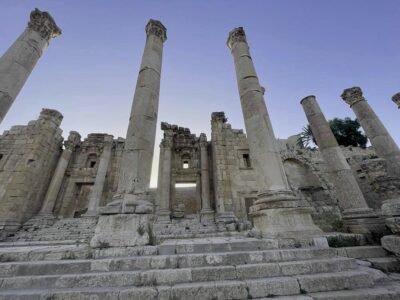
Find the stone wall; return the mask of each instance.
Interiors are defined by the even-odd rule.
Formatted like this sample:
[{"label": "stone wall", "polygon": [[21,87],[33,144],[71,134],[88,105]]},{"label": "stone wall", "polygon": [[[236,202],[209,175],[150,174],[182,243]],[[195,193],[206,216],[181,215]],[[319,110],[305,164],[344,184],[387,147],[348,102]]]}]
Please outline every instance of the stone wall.
[{"label": "stone wall", "polygon": [[0,137],[0,229],[8,229],[17,228],[23,223],[36,214],[40,209],[53,173],[62,150],[62,145],[63,139],[61,135],[61,130],[59,127],[63,117],[60,113],[54,110],[47,109],[43,109],[38,119],[34,121],[29,122],[27,126],[14,126],[9,130],[4,132]]}]

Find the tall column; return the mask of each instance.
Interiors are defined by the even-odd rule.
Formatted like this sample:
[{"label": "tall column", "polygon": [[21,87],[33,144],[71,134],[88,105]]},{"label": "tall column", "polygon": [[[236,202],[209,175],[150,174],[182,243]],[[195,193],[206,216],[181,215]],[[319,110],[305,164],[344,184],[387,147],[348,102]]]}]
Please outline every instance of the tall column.
[{"label": "tall column", "polygon": [[72,154],[78,144],[79,146],[81,137],[79,133],[75,131],[71,131],[67,141],[65,141],[65,148],[63,151],[61,156],[58,161],[57,166],[48,189],[41,209],[39,213],[40,217],[47,216],[52,219],[53,215],[53,211],[62,182],[64,178],[65,173],[70,161]]},{"label": "tall column", "polygon": [[358,121],[364,130],[375,151],[378,156],[385,159],[387,163],[388,173],[391,176],[400,177],[400,150],[399,148],[389,133],[363,96],[362,90],[358,87],[352,87],[344,90],[341,96],[346,103],[350,105],[356,116]]},{"label": "tall column", "polygon": [[52,17],[46,12],[35,9],[30,13],[30,21],[26,29],[0,59],[0,123],[1,123],[18,94],[22,88],[37,62],[48,45],[51,38],[56,37],[61,34],[61,30],[57,26]]},{"label": "tall column", "polygon": [[104,185],[108,168],[111,158],[113,142],[113,135],[105,135],[104,140],[104,144],[96,176],[94,185],[89,195],[89,200],[88,209],[84,216],[98,216],[98,209],[101,199],[103,193]]},{"label": "tall column", "polygon": [[299,200],[290,188],[287,180],[282,161],[276,145],[276,140],[264,99],[263,90],[260,84],[250,55],[249,48],[243,28],[239,27],[230,32],[227,43],[230,49],[234,59],[240,98],[250,151],[255,163],[259,189],[258,199],[251,208],[255,227],[262,232],[264,236],[273,237],[286,237],[298,239],[305,236],[312,236],[321,232],[314,224],[311,217],[311,208]]},{"label": "tall column", "polygon": [[392,100],[398,107],[400,110],[400,92],[392,96]]},{"label": "tall column", "polygon": [[201,217],[201,223],[207,223],[214,220],[214,213],[210,206],[210,189],[208,159],[208,144],[206,135],[203,133],[201,133],[199,139],[200,151],[201,173],[201,198],[202,202]]},{"label": "tall column", "polygon": [[114,200],[104,212],[123,213],[153,213],[153,206],[148,199],[148,190],[150,181],[152,161],[153,157],[159,101],[160,79],[162,60],[163,44],[166,40],[166,29],[161,22],[154,20],[150,20],[146,27],[147,38],[137,81],[123,154],[118,183],[117,193],[114,197]]},{"label": "tall column", "polygon": [[383,221],[379,218],[367,204],[350,167],[347,162],[316,100],[315,96],[307,96],[300,102],[304,110],[313,134],[326,165],[328,175],[335,187],[339,201],[339,205],[343,212],[343,218],[344,224],[351,232],[358,233],[367,233],[373,231],[382,231],[384,227]]},{"label": "tall column", "polygon": [[171,162],[172,156],[173,136],[173,132],[166,123],[162,123],[162,128],[164,131],[164,138],[162,142],[163,153],[162,170],[160,182],[161,183],[159,207],[157,213],[157,221],[165,223],[165,222],[170,223],[170,207],[171,185]]}]

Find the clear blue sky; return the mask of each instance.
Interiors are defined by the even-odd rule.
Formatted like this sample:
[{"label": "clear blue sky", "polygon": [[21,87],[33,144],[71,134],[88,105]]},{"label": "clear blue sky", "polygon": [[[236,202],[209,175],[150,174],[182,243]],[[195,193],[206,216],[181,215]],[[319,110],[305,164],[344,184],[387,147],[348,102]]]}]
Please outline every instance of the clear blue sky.
[{"label": "clear blue sky", "polygon": [[[266,101],[277,137],[283,138],[298,133],[307,122],[299,102],[304,96],[315,94],[327,118],[353,116],[353,111],[339,98],[343,89],[356,85],[362,88],[365,96],[397,142],[400,143],[399,112],[391,100],[393,94],[400,91],[400,1],[336,0],[222,1],[212,0],[192,1],[72,0],[58,1],[0,0],[0,54],[4,53],[26,27],[30,11],[36,7],[50,12],[63,32],[60,37],[53,39],[0,127],[0,131],[8,129],[11,125],[24,124],[36,118],[43,107],[58,109],[65,116],[62,125],[65,137],[70,130],[78,130],[84,138],[90,132],[104,132],[125,138],[131,103],[145,40],[144,28],[149,18],[160,19],[168,30],[168,39],[165,43],[160,97],[159,120],[190,128],[196,135],[204,131],[210,138],[210,114],[214,111],[225,111],[233,128],[244,128],[243,124],[232,57],[225,44],[229,30],[239,26],[244,26],[261,84],[266,88]],[[158,129],[156,145],[156,158],[161,134]],[[153,169],[157,169],[157,157]]]}]

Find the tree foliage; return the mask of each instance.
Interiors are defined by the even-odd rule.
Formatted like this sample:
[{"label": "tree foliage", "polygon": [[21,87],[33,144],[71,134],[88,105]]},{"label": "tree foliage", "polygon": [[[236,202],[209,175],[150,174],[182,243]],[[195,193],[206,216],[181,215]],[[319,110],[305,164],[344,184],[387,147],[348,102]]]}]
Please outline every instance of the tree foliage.
[{"label": "tree foliage", "polygon": [[[330,127],[339,145],[346,146],[353,146],[358,147],[365,148],[368,141],[366,135],[362,133],[360,129],[360,125],[356,119],[354,120],[348,117],[344,119],[336,118],[328,121]],[[312,133],[310,125],[306,125],[308,126],[303,127],[302,131],[299,135],[298,144],[305,148],[309,148],[312,143],[318,145]]]}]

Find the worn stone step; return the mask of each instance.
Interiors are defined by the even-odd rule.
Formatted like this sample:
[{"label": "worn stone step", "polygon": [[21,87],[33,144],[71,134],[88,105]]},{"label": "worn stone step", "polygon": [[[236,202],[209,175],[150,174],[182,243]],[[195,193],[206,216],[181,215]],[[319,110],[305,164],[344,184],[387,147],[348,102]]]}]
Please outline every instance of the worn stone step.
[{"label": "worn stone step", "polygon": [[380,246],[356,246],[354,247],[350,247],[336,248],[337,253],[338,254],[336,255],[349,257],[359,259],[363,259],[380,257],[384,257],[389,255],[387,251],[385,250]]},{"label": "worn stone step", "polygon": [[308,292],[305,288],[312,285],[312,280],[320,286],[310,288],[310,291],[331,291],[356,288],[362,288],[371,287],[372,285],[367,273],[350,271],[332,274],[318,274],[305,276],[283,277],[243,280],[215,281],[186,283],[171,285],[155,285],[151,287],[143,287],[115,288],[115,287],[60,289],[51,290],[47,289],[32,289],[26,290],[22,289],[4,290],[0,291],[0,299],[39,299],[41,295],[43,299],[88,299],[96,296],[100,299],[194,299],[198,300],[205,299],[247,299],[288,295],[300,295]]},{"label": "worn stone step", "polygon": [[134,285],[139,286],[170,285],[182,283],[230,280],[241,280],[263,278],[309,274],[346,271],[356,267],[355,260],[344,258],[331,258],[329,259],[324,259],[295,262],[273,263],[246,265],[208,267],[177,269],[158,269],[142,271],[97,272],[82,274],[53,275],[35,276],[19,276],[0,278],[0,289],[14,289],[30,287],[31,288],[67,288],[90,287],[118,287]]},{"label": "worn stone step", "polygon": [[188,268],[214,266],[255,264],[316,259],[331,258],[335,257],[334,250],[330,249],[315,248],[301,249],[279,249],[273,250],[251,251],[230,252],[198,254],[160,255],[121,257],[101,259],[72,260],[38,261],[6,262],[1,264],[0,272],[0,276],[13,276],[34,275],[79,273],[93,271],[119,271],[176,268]]},{"label": "worn stone step", "polygon": [[308,299],[323,300],[377,300],[393,300],[400,299],[400,286],[395,283],[391,283],[393,284],[382,286],[378,286],[371,288],[356,289],[350,290],[333,291],[318,293],[313,293],[309,294],[310,298]]},{"label": "worn stone step", "polygon": [[178,240],[180,239],[167,240],[158,245],[159,253],[162,254],[172,254],[195,253],[220,252],[253,250],[278,249],[278,244],[276,240],[268,239],[242,238],[233,238],[221,237],[219,238],[204,238],[192,239]]},{"label": "worn stone step", "polygon": [[379,257],[375,258],[370,258],[366,259],[372,264],[372,267],[385,272],[400,272],[400,263],[398,259],[394,257]]}]

